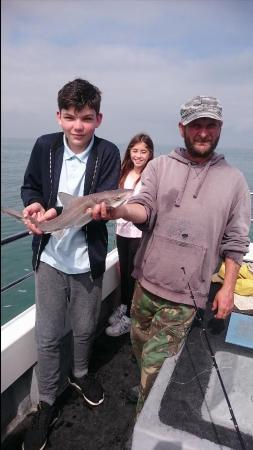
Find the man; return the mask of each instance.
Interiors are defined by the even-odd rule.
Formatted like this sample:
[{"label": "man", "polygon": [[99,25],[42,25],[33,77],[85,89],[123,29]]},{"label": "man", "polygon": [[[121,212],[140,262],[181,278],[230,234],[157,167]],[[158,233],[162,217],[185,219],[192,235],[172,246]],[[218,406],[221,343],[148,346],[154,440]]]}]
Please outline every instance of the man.
[{"label": "man", "polygon": [[143,237],[136,255],[133,275],[137,280],[131,312],[132,322],[131,335],[133,346],[141,371],[140,393],[137,408],[139,413],[161,367],[165,358],[176,354],[182,346],[196,313],[190,292],[189,285],[194,295],[197,307],[204,308],[207,300],[212,275],[221,260],[225,261],[226,272],[224,283],[214,299],[212,308],[217,319],[224,319],[231,313],[233,306],[233,294],[238,272],[249,243],[248,235],[250,222],[250,196],[248,187],[242,174],[226,162],[223,156],[214,152],[219,140],[222,127],[222,109],[218,100],[214,97],[196,96],[181,107],[181,120],[179,124],[179,131],[185,142],[185,148],[178,148],[167,156],[163,155],[149,162],[142,175],[142,188],[138,195],[114,211],[107,211],[105,204],[97,205],[93,211],[93,219],[116,219],[120,217],[133,222],[143,230]]},{"label": "man", "polygon": [[68,308],[73,334],[73,367],[68,381],[92,407],[102,403],[104,399],[103,389],[97,379],[88,372],[88,364],[101,304],[102,284],[107,248],[107,231],[105,222],[92,222],[81,228],[66,229],[63,236],[43,234],[40,229],[29,221],[29,217],[34,216],[40,221],[51,219],[61,212],[62,208],[57,196],[58,192],[65,192],[75,196],[79,196],[118,188],[120,168],[120,156],[118,148],[110,142],[95,136],[94,133],[101,123],[103,117],[100,112],[101,94],[98,88],[85,80],[75,79],[64,86],[58,93],[58,105],[57,120],[63,132],[41,136],[35,143],[25,174],[21,194],[25,207],[23,214],[27,219],[27,226],[35,235],[33,239],[33,264],[35,271],[36,303],[36,336],[38,351],[38,378],[40,402],[31,427],[26,433],[23,446],[24,450],[38,450],[45,447],[49,428],[58,417],[57,398],[60,376],[60,346],[66,314]]}]

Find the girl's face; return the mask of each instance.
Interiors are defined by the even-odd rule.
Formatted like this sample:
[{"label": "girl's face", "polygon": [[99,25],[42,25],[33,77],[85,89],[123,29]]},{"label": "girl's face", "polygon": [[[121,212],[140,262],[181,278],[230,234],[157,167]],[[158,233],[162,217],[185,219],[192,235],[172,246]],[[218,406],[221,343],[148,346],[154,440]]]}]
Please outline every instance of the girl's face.
[{"label": "girl's face", "polygon": [[130,150],[130,156],[131,160],[133,163],[135,168],[142,169],[144,168],[148,161],[150,156],[150,152],[145,143],[143,142],[139,142],[134,145]]}]

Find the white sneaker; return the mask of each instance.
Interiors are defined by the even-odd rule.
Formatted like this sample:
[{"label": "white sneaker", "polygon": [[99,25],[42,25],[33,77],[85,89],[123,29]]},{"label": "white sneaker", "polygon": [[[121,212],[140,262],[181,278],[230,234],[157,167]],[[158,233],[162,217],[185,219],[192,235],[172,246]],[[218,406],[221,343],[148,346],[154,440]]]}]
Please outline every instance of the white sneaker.
[{"label": "white sneaker", "polygon": [[112,325],[108,327],[107,327],[105,331],[107,335],[115,337],[118,336],[122,335],[126,333],[130,332],[131,320],[130,318],[125,315],[123,315],[120,320],[116,322]]},{"label": "white sneaker", "polygon": [[127,306],[123,304],[122,304],[120,305],[119,305],[109,318],[108,321],[110,324],[111,325],[117,322],[125,315],[127,308]]}]

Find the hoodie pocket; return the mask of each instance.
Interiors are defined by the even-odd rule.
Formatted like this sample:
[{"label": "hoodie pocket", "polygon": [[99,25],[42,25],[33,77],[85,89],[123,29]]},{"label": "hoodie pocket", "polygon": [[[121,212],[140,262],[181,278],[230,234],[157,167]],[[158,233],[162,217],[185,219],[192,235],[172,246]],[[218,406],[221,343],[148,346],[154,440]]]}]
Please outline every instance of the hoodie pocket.
[{"label": "hoodie pocket", "polygon": [[[206,291],[203,276],[204,261],[206,248],[198,245],[157,235],[153,235],[155,236],[145,257],[143,267],[143,276],[150,282],[170,290],[181,293],[189,292],[188,283],[193,291]],[[206,294],[206,292],[201,293]]]}]

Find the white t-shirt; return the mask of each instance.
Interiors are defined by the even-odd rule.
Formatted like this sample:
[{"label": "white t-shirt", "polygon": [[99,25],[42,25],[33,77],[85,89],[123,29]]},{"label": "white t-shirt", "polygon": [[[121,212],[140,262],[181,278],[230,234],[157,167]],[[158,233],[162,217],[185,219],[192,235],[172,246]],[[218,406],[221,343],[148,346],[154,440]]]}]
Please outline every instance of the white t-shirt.
[{"label": "white t-shirt", "polygon": [[[139,238],[142,236],[142,232],[135,226],[134,227],[133,223],[120,218],[116,220],[116,234],[123,237],[132,238]],[[127,189],[132,189],[133,185],[132,178],[128,175],[124,183],[124,188]],[[141,186],[141,181],[140,179],[134,188],[133,196],[140,192]]]}]

